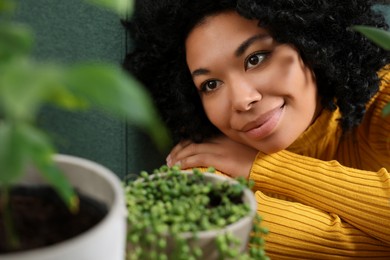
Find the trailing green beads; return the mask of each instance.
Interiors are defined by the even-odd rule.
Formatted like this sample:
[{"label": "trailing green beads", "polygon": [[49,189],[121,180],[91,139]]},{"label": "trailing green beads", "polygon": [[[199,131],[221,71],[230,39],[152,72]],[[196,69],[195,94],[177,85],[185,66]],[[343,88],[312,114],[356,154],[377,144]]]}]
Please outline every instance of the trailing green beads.
[{"label": "trailing green beads", "polygon": [[[126,200],[128,212],[128,241],[133,245],[140,244],[128,253],[128,259],[168,259],[163,250],[167,247],[166,234],[177,234],[185,232],[191,232],[195,234],[200,231],[219,229],[231,224],[248,215],[250,211],[250,207],[242,201],[243,193],[250,183],[244,179],[239,179],[237,184],[231,184],[227,182],[220,182],[213,184],[205,180],[204,176],[198,169],[194,169],[192,174],[182,172],[178,166],[170,168],[164,165],[159,169],[154,171],[155,175],[150,175],[144,171],[140,173],[141,179],[125,184]],[[222,259],[266,259],[265,254],[262,250],[264,241],[261,237],[263,230],[258,226],[261,220],[257,218],[252,232],[256,235],[250,241],[252,247],[248,256],[242,255],[233,245],[239,244],[230,233],[217,237],[217,245]],[[175,245],[175,259],[202,259],[202,251],[198,248],[190,248],[186,242],[178,235],[174,235]],[[209,168],[208,172],[214,172],[215,168]]]}]

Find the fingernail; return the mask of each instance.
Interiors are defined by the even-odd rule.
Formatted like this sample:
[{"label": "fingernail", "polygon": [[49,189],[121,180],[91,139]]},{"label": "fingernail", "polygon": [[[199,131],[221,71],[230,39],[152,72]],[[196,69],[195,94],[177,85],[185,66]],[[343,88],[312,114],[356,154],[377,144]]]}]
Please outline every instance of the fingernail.
[{"label": "fingernail", "polygon": [[169,154],[166,159],[167,164],[170,168],[171,167],[171,163],[172,163],[170,154]]}]

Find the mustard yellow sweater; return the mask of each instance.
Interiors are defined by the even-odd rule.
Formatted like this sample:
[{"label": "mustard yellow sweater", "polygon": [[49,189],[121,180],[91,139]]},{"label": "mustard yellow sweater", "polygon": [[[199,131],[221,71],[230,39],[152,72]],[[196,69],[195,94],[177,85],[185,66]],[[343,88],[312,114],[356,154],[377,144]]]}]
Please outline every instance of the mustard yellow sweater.
[{"label": "mustard yellow sweater", "polygon": [[337,120],[340,116],[338,111],[332,112],[324,110],[314,124],[286,150],[270,155],[259,153],[252,167],[249,177],[255,181],[254,191],[258,204],[258,211],[264,219],[262,226],[269,228],[270,232],[265,238],[267,254],[274,260],[279,259],[390,259],[390,116],[383,117],[381,113],[384,107],[390,100],[390,74],[386,74],[379,92],[369,103],[367,113],[361,125],[351,136],[340,139],[341,133]]}]

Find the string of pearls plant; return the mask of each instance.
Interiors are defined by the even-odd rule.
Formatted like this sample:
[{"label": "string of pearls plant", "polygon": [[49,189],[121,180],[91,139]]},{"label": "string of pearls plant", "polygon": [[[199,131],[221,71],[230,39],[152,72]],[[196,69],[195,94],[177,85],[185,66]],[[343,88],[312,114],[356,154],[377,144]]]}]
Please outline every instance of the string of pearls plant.
[{"label": "string of pearls plant", "polygon": [[[175,259],[179,260],[206,259],[207,252],[203,252],[201,248],[192,242],[199,239],[198,233],[202,231],[217,230],[236,222],[250,213],[250,206],[242,201],[244,190],[253,186],[253,182],[240,178],[233,184],[226,181],[213,183],[204,179],[204,174],[197,169],[193,169],[192,174],[183,173],[178,166],[171,167],[163,166],[151,175],[142,171],[139,179],[125,183],[125,188],[128,213],[128,245],[127,260],[133,260],[142,259],[161,260]],[[257,213],[253,223],[250,241],[249,239],[250,249],[243,253],[239,249],[240,240],[229,232],[220,233],[216,238],[215,242],[219,255],[219,259],[235,259],[246,260],[255,259],[264,260],[269,258],[265,255],[263,235],[267,233],[267,229],[260,226],[261,218]],[[183,233],[191,233],[191,238],[183,238]],[[209,168],[207,172],[214,172],[214,168]]]}]

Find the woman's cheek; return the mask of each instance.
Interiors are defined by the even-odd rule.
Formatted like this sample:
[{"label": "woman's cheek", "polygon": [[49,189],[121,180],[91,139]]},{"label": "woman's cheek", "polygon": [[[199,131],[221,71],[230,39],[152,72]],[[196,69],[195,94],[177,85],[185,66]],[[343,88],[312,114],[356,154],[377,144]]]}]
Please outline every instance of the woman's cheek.
[{"label": "woman's cheek", "polygon": [[221,99],[213,99],[211,100],[204,100],[203,102],[203,106],[206,114],[208,118],[215,126],[221,130],[221,126],[222,128],[224,124],[225,126],[229,116],[228,109],[226,103]]}]

